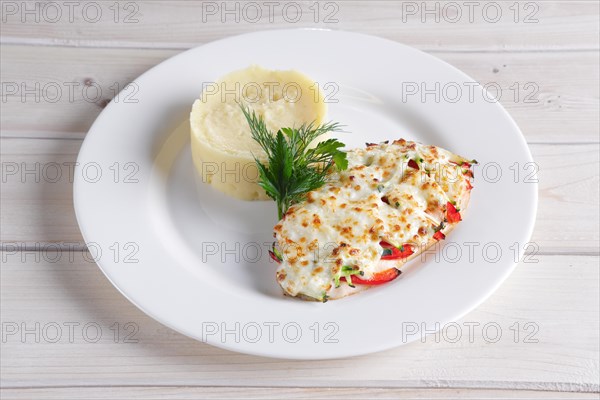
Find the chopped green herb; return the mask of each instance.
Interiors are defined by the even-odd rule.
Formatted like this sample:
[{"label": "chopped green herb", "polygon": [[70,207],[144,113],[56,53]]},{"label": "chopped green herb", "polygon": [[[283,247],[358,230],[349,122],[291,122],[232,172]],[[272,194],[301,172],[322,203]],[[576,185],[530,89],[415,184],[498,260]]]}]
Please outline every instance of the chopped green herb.
[{"label": "chopped green herb", "polygon": [[364,272],[354,268],[354,267],[345,265],[341,268],[339,273],[334,279],[335,286],[337,289],[340,285],[340,281],[342,277],[344,277],[346,282],[349,286],[354,288],[356,286],[352,283],[351,276],[354,275],[364,275]]}]

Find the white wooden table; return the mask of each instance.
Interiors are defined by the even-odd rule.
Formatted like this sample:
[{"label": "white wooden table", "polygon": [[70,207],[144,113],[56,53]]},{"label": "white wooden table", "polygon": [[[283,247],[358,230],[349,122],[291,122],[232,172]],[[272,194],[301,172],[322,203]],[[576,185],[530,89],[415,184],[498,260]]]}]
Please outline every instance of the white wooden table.
[{"label": "white wooden table", "polygon": [[[450,6],[434,2],[295,2],[304,11],[298,23],[294,8],[257,3],[263,18],[253,23],[257,11],[228,2],[233,14],[224,12],[222,2],[120,2],[34,3],[2,1],[1,54],[2,107],[1,276],[1,370],[2,398],[196,398],[200,397],[307,398],[449,398],[598,398],[599,386],[599,15],[599,1],[480,2]],[[539,165],[540,197],[536,228],[532,240],[540,247],[534,256],[539,262],[522,264],[490,299],[458,323],[495,323],[502,328],[502,339],[490,344],[479,329],[455,342],[432,337],[393,350],[349,360],[317,361],[282,361],[232,353],[186,338],[144,315],[114,289],[88,257],[74,215],[68,165],[74,161],[89,126],[116,91],[150,67],[186,49],[228,36],[257,29],[312,27],[358,31],[392,39],[436,55],[483,83],[499,83],[503,94],[500,100],[520,126]],[[64,175],[57,180],[51,168],[59,164]],[[495,23],[497,6],[502,15]],[[95,343],[98,327],[102,332]]]}]

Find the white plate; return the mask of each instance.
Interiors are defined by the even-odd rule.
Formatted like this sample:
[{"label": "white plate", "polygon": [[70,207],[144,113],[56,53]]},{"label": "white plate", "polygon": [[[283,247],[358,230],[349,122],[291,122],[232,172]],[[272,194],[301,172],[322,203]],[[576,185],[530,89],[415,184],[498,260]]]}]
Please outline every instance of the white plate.
[{"label": "white plate", "polygon": [[[124,94],[107,106],[89,131],[79,155],[74,186],[75,211],[83,235],[104,274],[134,304],[160,322],[188,336],[234,351],[279,358],[322,359],[359,355],[387,349],[421,338],[421,333],[459,319],[486,299],[513,270],[533,229],[537,203],[537,189],[530,152],[519,129],[505,110],[477,85],[470,90],[473,79],[435,57],[391,41],[355,33],[320,30],[283,30],[259,32],[220,40],[182,53],[145,72]],[[213,82],[223,74],[252,64],[303,71],[324,86],[330,99],[329,118],[346,125],[347,133],[340,137],[351,147],[401,137],[439,146],[479,161],[469,209],[460,225],[437,252],[430,251],[424,261],[414,261],[409,271],[392,283],[340,300],[322,304],[283,297],[274,279],[275,265],[268,260],[267,248],[276,219],[275,205],[270,202],[245,202],[226,197],[197,181],[191,158],[187,129],[172,130],[185,120],[194,100],[199,96],[204,83]],[[420,97],[424,90],[434,90],[439,85],[439,101],[433,93]],[[463,96],[456,98],[457,88],[462,88]],[[462,256],[454,261],[460,249]]]}]

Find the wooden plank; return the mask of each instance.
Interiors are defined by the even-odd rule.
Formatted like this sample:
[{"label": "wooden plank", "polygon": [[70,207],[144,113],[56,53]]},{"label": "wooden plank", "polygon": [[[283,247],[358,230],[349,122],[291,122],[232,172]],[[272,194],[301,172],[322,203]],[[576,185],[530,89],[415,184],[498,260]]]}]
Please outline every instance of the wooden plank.
[{"label": "wooden plank", "polygon": [[346,30],[374,34],[427,50],[487,51],[491,50],[502,51],[575,49],[598,49],[598,1],[572,1],[503,2],[484,1],[475,3],[457,2],[447,6],[444,2],[398,1],[334,1],[328,2],[298,1],[291,4],[259,2],[249,6],[241,2],[193,2],[164,0],[147,2],[122,2],[118,12],[113,3],[97,2],[91,5],[81,2],[74,6],[62,5],[44,6],[42,2],[3,2],[3,43],[23,43],[74,46],[114,46],[156,48],[187,48],[221,38],[256,30],[295,28],[303,27]]},{"label": "wooden plank", "polygon": [[115,95],[129,83],[148,69],[175,54],[178,51],[154,50],[138,50],[80,49],[45,47],[15,46],[2,46],[2,104],[3,112],[0,120],[3,131],[18,130],[25,136],[40,136],[59,137],[82,137],[105,106]]},{"label": "wooden plank", "polygon": [[[461,334],[457,336],[454,329],[444,328],[441,333],[395,349],[349,360],[305,361],[285,361],[238,354],[213,347],[182,336],[146,316],[122,296],[82,252],[35,252],[25,254],[2,252],[3,264],[0,270],[2,338],[1,382],[4,387],[135,386],[224,386],[339,387],[462,388],[590,392],[599,390],[599,273],[597,256],[539,256],[539,263],[522,263],[495,294],[477,309],[460,320]],[[482,326],[496,323],[501,335],[494,344],[489,340],[496,333],[485,335]],[[478,323],[470,334],[468,325]]]},{"label": "wooden plank", "polygon": [[[539,167],[539,196],[538,211],[535,230],[531,241],[539,244],[541,251],[550,252],[568,252],[568,249],[598,254],[600,241],[598,221],[599,217],[598,205],[600,201],[599,189],[600,183],[600,157],[598,145],[532,145],[531,148],[535,162]],[[561,245],[564,238],[568,238],[569,245]]]},{"label": "wooden plank", "polygon": [[[84,244],[75,219],[72,203],[72,172],[69,168],[76,160],[81,141],[66,139],[33,139],[3,138],[2,155],[4,180],[2,184],[0,220],[2,227],[0,239],[3,243],[15,243],[20,246],[34,248],[48,242],[75,242],[82,248]],[[599,228],[597,223],[599,195],[599,145],[548,145],[534,144],[530,147],[539,166],[540,197],[536,228],[531,240],[539,245],[539,251],[552,254],[568,252],[598,254]],[[57,165],[62,177],[56,180]]]},{"label": "wooden plank", "polygon": [[[3,88],[1,127],[4,135],[21,135],[31,137],[82,137],[106,104],[115,94],[116,88],[122,88],[149,68],[178,52],[170,50],[91,49],[19,46],[3,46],[1,63]],[[553,53],[490,53],[482,54],[460,53],[436,53],[437,56],[464,71],[494,94],[498,93],[500,100],[521,128],[527,140],[531,142],[598,142],[598,126],[600,122],[600,75],[597,52]],[[456,82],[464,89],[463,96],[469,93],[465,82]]]},{"label": "wooden plank", "polygon": [[76,242],[77,247],[82,248],[83,242],[73,208],[73,167],[82,142],[80,139],[71,140],[67,139],[44,140],[40,139],[10,139],[2,138],[2,190],[0,194],[1,209],[0,214],[0,224],[2,228],[0,239],[3,243],[10,242],[18,242],[19,246],[35,245],[41,242]]},{"label": "wooden plank", "polygon": [[8,389],[0,390],[3,399],[8,400],[30,399],[47,400],[61,400],[69,398],[84,398],[89,400],[102,399],[141,399],[145,400],[160,399],[250,399],[364,399],[446,399],[450,398],[473,399],[543,399],[548,400],[571,399],[598,399],[598,393],[582,393],[520,390],[451,389],[412,389],[390,388],[280,388],[229,387],[85,387]]}]

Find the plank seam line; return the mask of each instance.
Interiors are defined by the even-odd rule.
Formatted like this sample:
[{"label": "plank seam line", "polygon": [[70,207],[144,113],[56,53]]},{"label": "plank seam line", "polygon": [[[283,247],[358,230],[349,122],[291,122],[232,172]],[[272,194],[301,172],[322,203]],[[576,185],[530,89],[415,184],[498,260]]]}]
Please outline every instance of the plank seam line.
[{"label": "plank seam line", "polygon": [[569,146],[574,145],[596,145],[600,144],[600,141],[593,141],[571,142],[539,142],[534,141],[530,142],[527,142],[528,145],[547,145],[552,146],[565,145]]},{"label": "plank seam line", "polygon": [[[84,141],[82,140],[86,137],[57,137],[49,136],[47,137],[43,136],[0,136],[0,139],[17,139],[38,140],[79,140]],[[591,144],[589,143],[584,143],[587,144]]]},{"label": "plank seam line", "polygon": [[[197,43],[175,43],[169,46],[156,46],[151,43],[139,42],[116,41],[106,42],[103,41],[71,42],[67,39],[55,39],[33,38],[23,38],[11,36],[5,36],[0,39],[0,44],[7,45],[56,47],[71,48],[107,49],[152,50],[176,50],[183,51],[212,42],[212,41]],[[471,53],[475,54],[496,53],[502,54],[511,53],[564,53],[587,52],[600,52],[600,47],[562,48],[528,49],[477,49],[473,50],[459,49],[446,49],[422,47],[415,47],[423,51],[433,53]],[[216,40],[239,35],[233,34],[213,39]]]},{"label": "plank seam line", "polygon": [[502,54],[542,54],[565,53],[579,53],[600,52],[600,48],[589,47],[577,48],[565,48],[561,49],[559,48],[537,49],[482,49],[476,50],[458,49],[448,50],[436,48],[423,48],[415,47],[423,52],[441,54],[445,53],[478,54],[495,54],[493,53]]},{"label": "plank seam line", "polygon": [[16,139],[37,140],[74,140],[83,141],[85,137],[54,137],[50,136],[46,137],[24,136],[0,136],[0,139]]},{"label": "plank seam line", "polygon": [[474,390],[517,391],[551,392],[560,393],[596,393],[600,391],[600,386],[595,384],[574,384],[571,382],[525,382],[499,381],[493,383],[500,384],[513,384],[511,383],[538,385],[543,384],[576,386],[576,390],[555,390],[539,388],[539,386],[533,386],[530,388],[492,387],[466,386],[454,386],[450,385],[442,386],[428,386],[424,387],[414,386],[354,386],[350,385],[334,386],[300,386],[284,385],[280,386],[260,385],[181,385],[172,384],[158,385],[144,384],[138,385],[134,384],[128,385],[67,385],[19,386],[2,386],[1,389],[17,389],[24,390],[55,389],[120,388],[178,388],[205,389],[209,388],[244,389],[248,388],[265,389],[371,389],[388,390],[392,389],[433,391],[434,390],[451,390],[455,389]]}]

